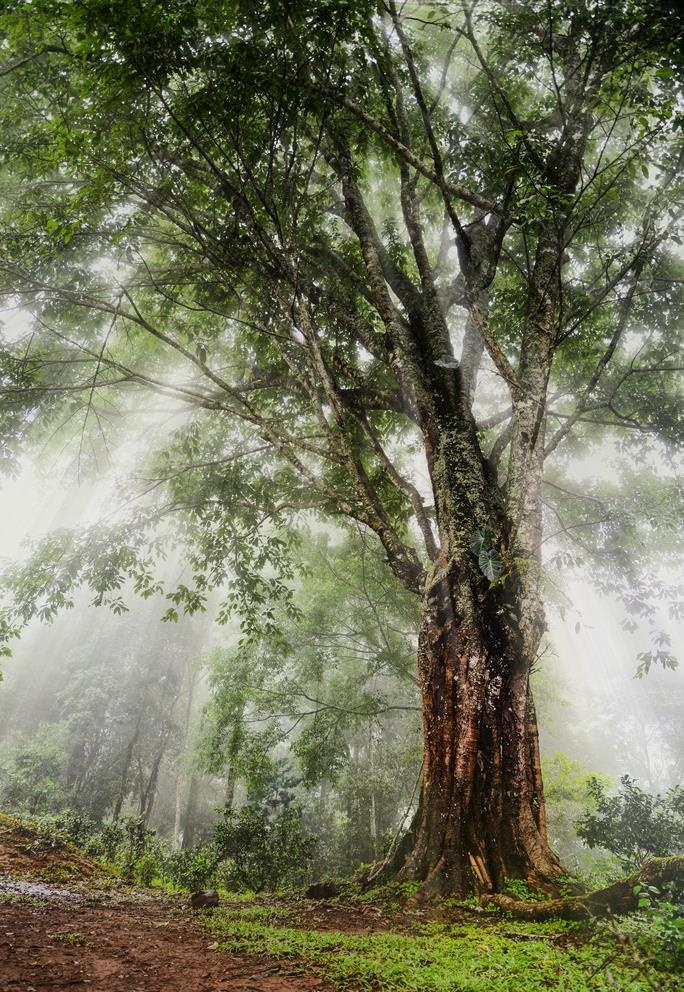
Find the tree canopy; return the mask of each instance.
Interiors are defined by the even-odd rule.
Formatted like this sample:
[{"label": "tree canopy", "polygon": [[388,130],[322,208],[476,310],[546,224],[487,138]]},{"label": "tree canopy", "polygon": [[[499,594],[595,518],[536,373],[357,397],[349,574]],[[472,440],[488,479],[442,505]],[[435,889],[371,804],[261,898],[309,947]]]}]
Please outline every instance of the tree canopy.
[{"label": "tree canopy", "polygon": [[[267,515],[277,521],[302,508],[352,517],[377,533],[401,582],[417,591],[427,558],[437,555],[430,500],[415,482],[416,406],[449,394],[458,365],[481,449],[510,503],[522,468],[505,462],[512,433],[510,405],[524,388],[528,347],[521,335],[548,227],[561,254],[548,400],[547,456],[582,450],[601,428],[621,437],[677,439],[680,262],[669,238],[678,215],[677,87],[673,19],[631,5],[430,5],[412,8],[316,3],[291,6],[214,3],[128,4],[13,4],[4,16],[3,121],[3,269],[7,302],[36,312],[28,333],[3,351],[3,410],[6,460],[36,431],[77,431],[80,462],[96,457],[96,445],[111,439],[132,392],[146,389],[181,402],[192,412],[160,449],[156,466],[164,508],[184,509],[196,570],[214,583],[226,578],[227,564]],[[651,492],[635,491],[623,513],[576,498],[550,482],[545,495],[562,529],[596,526],[598,543],[616,550],[621,524],[634,527]],[[266,547],[251,548],[252,565],[278,556],[272,529]],[[101,584],[134,567],[122,550]],[[422,313],[439,310],[439,334],[421,331]],[[575,169],[576,187],[564,192],[562,172]],[[180,592],[185,607],[197,605],[189,588]]]}]

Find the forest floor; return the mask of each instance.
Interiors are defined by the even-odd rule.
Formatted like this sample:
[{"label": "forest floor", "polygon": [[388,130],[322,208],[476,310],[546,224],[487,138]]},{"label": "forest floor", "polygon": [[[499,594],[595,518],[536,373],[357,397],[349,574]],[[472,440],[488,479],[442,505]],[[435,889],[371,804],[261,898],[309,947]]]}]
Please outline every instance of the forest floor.
[{"label": "forest floor", "polygon": [[397,896],[342,898],[325,902],[293,898],[224,898],[219,909],[194,912],[187,908],[188,897],[128,885],[74,849],[42,837],[24,825],[0,822],[0,992],[63,992],[80,989],[107,992],[247,992],[466,992],[601,992],[606,989],[627,992],[676,992],[682,976],[655,970],[622,942],[596,937],[580,925],[554,921],[542,924],[523,923],[446,902],[427,905]]},{"label": "forest floor", "polygon": [[301,992],[329,989],[318,975],[307,976],[287,963],[252,954],[217,954],[215,939],[201,923],[203,914],[188,911],[186,897],[165,895],[158,890],[127,886],[73,849],[49,843],[25,827],[0,826],[0,992],[41,992],[78,989],[114,992]]}]

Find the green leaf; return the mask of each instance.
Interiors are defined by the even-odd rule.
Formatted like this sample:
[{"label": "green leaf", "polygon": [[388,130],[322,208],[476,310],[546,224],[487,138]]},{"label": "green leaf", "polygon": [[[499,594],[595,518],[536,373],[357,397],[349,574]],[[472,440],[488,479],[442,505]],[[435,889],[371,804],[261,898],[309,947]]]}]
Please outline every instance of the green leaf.
[{"label": "green leaf", "polygon": [[470,540],[470,548],[474,555],[479,555],[482,550],[492,545],[495,535],[494,531],[487,527],[475,530]]},{"label": "green leaf", "polygon": [[478,563],[481,570],[486,577],[491,581],[498,579],[502,571],[502,565],[500,557],[496,549],[491,548],[487,549],[483,548],[480,552],[478,558]]}]

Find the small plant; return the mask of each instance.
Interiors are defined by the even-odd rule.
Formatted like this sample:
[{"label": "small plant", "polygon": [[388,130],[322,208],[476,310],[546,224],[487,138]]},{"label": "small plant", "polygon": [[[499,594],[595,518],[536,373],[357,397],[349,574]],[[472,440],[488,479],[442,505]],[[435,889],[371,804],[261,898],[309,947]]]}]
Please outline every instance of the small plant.
[{"label": "small plant", "polygon": [[85,937],[81,934],[77,932],[56,932],[51,934],[50,933],[51,940],[72,946],[83,945],[85,942]]},{"label": "small plant", "polygon": [[470,541],[470,549],[477,559],[480,570],[491,583],[495,582],[501,576],[503,568],[501,557],[494,544],[496,537],[495,532],[486,526],[485,528],[474,531]]},{"label": "small plant", "polygon": [[527,902],[538,902],[544,900],[544,895],[529,886],[529,885],[524,879],[507,878],[504,889],[505,894],[517,900]]}]

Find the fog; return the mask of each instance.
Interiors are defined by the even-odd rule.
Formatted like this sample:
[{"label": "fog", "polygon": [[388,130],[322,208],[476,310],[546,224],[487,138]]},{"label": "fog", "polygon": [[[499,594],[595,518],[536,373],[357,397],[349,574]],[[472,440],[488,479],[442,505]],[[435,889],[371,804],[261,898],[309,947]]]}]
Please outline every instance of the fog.
[{"label": "fog", "polygon": [[[93,608],[85,591],[77,595],[74,607],[59,614],[51,625],[34,619],[3,664],[4,679],[0,687],[0,734],[6,745],[22,733],[26,740],[52,726],[68,734],[72,719],[84,720],[89,706],[78,710],[79,684],[87,694],[106,682],[107,705],[93,698],[91,719],[107,722],[104,734],[124,733],[124,725],[139,727],[141,694],[145,695],[142,719],[157,728],[167,706],[173,730],[166,748],[160,744],[161,762],[153,776],[155,793],[148,822],[168,837],[182,830],[182,809],[190,783],[199,780],[193,800],[210,824],[226,788],[222,773],[204,772],[195,752],[212,692],[206,666],[212,650],[234,651],[239,636],[235,625],[217,626],[214,600],[205,612],[170,623],[160,622],[168,604],[160,595],[144,601],[125,589],[127,612],[118,616],[105,608]],[[654,668],[642,679],[635,678],[638,652],[650,649],[653,629],[667,632],[676,651],[683,629],[661,608],[631,631],[625,629],[625,609],[615,598],[601,594],[592,584],[590,571],[571,571],[548,607],[549,632],[535,673],[543,754],[548,763],[560,751],[588,772],[606,774],[614,784],[626,773],[652,792],[662,791],[682,780],[682,736],[678,718],[684,698],[684,672]],[[33,543],[56,529],[113,521],[130,506],[130,491],[121,483],[133,472],[144,495],[145,446],[175,425],[183,415],[174,409],[153,415],[149,410],[132,418],[134,423],[146,422],[145,432],[129,435],[117,449],[108,451],[106,470],[77,482],[78,468],[72,452],[35,463],[26,460],[18,477],[5,482],[0,497],[0,544],[3,560],[21,561]],[[161,568],[160,578],[172,587],[183,578],[183,565],[173,549]],[[301,777],[290,747],[297,734],[275,746],[274,756]],[[582,467],[584,480],[607,461],[588,460]],[[122,808],[138,809],[142,801],[128,790]],[[335,543],[335,530],[319,522],[310,529],[319,536],[327,531]],[[417,766],[418,724],[410,727]],[[181,687],[195,665],[191,694]],[[268,720],[256,713],[257,728],[268,726]],[[129,699],[127,680],[136,687]],[[137,791],[144,790],[142,769]],[[170,678],[175,688],[165,697]]]}]

